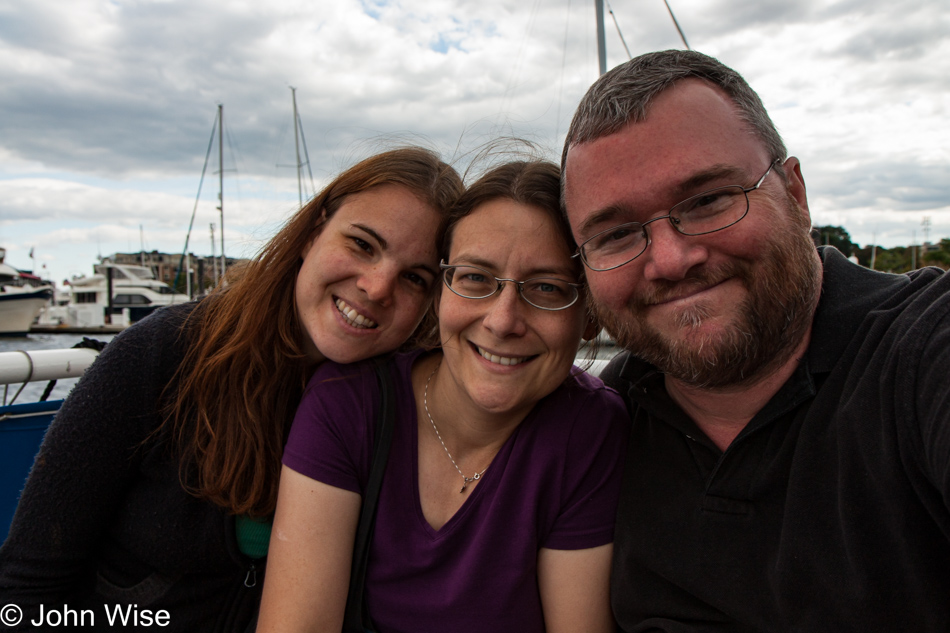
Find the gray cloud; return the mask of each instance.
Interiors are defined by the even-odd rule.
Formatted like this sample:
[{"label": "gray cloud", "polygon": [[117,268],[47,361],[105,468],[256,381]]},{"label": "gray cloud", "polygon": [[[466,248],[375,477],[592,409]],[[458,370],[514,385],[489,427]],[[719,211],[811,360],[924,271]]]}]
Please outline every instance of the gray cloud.
[{"label": "gray cloud", "polygon": [[809,189],[820,191],[823,198],[839,209],[856,208],[878,208],[893,211],[917,211],[944,208],[950,203],[950,165],[922,165],[884,160],[869,160],[846,168],[810,171],[805,164],[806,178]]},{"label": "gray cloud", "polygon": [[[15,254],[19,244],[43,244],[54,231],[63,245],[96,236],[103,251],[128,249],[129,236],[143,223],[154,248],[181,249],[218,102],[223,103],[227,136],[225,198],[235,246],[257,243],[285,218],[297,199],[289,85],[295,85],[316,184],[389,140],[429,143],[449,156],[460,156],[499,133],[535,139],[554,156],[577,102],[597,74],[592,3],[431,0],[242,3],[208,0],[105,4],[96,0],[36,0],[3,4],[0,33],[0,240]],[[839,214],[856,207],[900,214],[949,207],[946,125],[948,99],[950,8],[937,0],[809,0],[801,2],[718,0],[669,0],[692,46],[735,66],[763,96],[793,151],[803,157],[811,199]],[[633,54],[682,46],[662,1],[613,0],[611,4]],[[216,183],[209,171],[196,222],[202,247],[214,215]],[[607,15],[608,66],[627,58]],[[64,246],[50,256],[58,260],[87,256]]]}]

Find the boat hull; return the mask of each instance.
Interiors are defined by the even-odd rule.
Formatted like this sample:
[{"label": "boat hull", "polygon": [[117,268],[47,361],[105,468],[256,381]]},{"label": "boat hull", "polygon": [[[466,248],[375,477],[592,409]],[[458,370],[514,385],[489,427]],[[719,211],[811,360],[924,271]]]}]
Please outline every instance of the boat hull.
[{"label": "boat hull", "polygon": [[22,490],[46,430],[63,401],[57,400],[35,403],[0,406],[0,545],[5,540]]},{"label": "boat hull", "polygon": [[15,335],[24,335],[29,332],[31,326],[38,313],[48,302],[52,296],[52,288],[41,288],[34,290],[22,290],[5,287],[0,294],[0,335],[10,336]]}]

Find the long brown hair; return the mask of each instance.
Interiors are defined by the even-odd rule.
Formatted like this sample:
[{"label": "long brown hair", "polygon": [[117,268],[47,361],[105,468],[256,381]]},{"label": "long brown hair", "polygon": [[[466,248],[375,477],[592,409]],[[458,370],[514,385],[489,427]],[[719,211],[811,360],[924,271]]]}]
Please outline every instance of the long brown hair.
[{"label": "long brown hair", "polygon": [[300,210],[249,264],[197,306],[181,330],[189,349],[172,382],[163,427],[180,453],[183,485],[195,496],[213,503],[236,515],[266,516],[272,513],[276,504],[281,457],[287,431],[313,367],[305,354],[295,300],[295,283],[306,245],[343,203],[347,196],[383,184],[403,185],[443,215],[463,190],[462,182],[456,171],[431,151],[415,146],[380,153],[347,169]]}]

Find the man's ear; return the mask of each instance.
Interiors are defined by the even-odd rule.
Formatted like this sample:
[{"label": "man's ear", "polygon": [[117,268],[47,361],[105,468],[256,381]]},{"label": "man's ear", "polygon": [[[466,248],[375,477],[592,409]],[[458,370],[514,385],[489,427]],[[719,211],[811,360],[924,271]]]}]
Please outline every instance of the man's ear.
[{"label": "man's ear", "polygon": [[809,226],[811,225],[810,216],[807,199],[805,182],[802,174],[800,160],[793,156],[788,158],[782,166],[786,175],[788,191],[805,214]]}]

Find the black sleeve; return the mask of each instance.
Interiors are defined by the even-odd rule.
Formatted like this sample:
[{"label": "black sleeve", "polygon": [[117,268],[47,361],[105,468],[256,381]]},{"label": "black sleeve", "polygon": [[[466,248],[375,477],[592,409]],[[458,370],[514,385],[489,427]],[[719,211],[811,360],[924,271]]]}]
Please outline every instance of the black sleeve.
[{"label": "black sleeve", "polygon": [[927,314],[935,324],[931,330],[920,334],[921,352],[912,355],[913,368],[907,373],[917,380],[911,384],[915,398],[902,397],[902,402],[913,406],[913,411],[906,415],[916,417],[919,432],[923,459],[922,466],[943,501],[944,516],[950,518],[950,304],[950,299],[939,306],[938,314]]},{"label": "black sleeve", "polygon": [[125,331],[110,342],[69,395],[47,432],[16,510],[8,537],[0,551],[0,604],[13,602],[22,607],[27,623],[40,604],[62,603],[62,598],[89,587],[94,553],[136,477],[136,463],[149,436],[159,424],[162,391],[176,368],[184,345],[178,338],[186,305],[160,311]]}]

